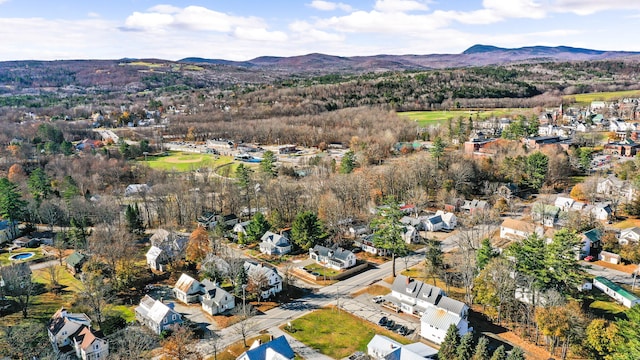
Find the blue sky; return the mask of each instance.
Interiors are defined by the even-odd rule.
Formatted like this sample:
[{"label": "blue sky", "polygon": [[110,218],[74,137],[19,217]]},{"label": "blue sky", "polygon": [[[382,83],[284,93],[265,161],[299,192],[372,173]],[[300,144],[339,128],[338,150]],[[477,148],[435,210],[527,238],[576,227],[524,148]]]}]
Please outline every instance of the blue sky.
[{"label": "blue sky", "polygon": [[458,53],[477,43],[508,47],[539,45],[564,45],[596,49],[640,51],[640,43],[637,36],[640,19],[640,0],[345,0],[334,1],[314,0],[110,0],[106,1],[66,0],[0,0],[0,60],[115,59],[123,57],[177,59],[191,56],[237,60],[247,60],[261,55],[280,56],[302,55],[315,52],[345,56],[385,54],[411,54]]}]

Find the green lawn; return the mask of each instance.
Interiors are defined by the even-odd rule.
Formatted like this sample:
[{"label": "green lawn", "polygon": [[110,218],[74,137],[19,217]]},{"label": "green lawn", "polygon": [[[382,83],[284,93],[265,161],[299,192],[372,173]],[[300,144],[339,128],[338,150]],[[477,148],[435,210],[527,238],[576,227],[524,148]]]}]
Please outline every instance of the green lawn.
[{"label": "green lawn", "polygon": [[135,320],[135,316],[134,307],[136,306],[115,305],[111,305],[107,307],[106,312],[109,313],[109,312],[118,314],[120,316],[125,319],[127,323],[133,322]]},{"label": "green lawn", "polygon": [[[9,265],[13,263],[26,261],[27,262],[43,258],[44,256],[40,248],[36,248],[30,249],[21,248],[21,249],[14,251],[10,253],[6,253],[0,254],[0,265]],[[35,255],[28,259],[24,260],[9,260],[10,256],[21,253],[29,253],[31,251]]]},{"label": "green lawn", "polygon": [[477,116],[481,119],[486,119],[494,116],[498,117],[530,113],[532,109],[526,108],[499,108],[483,111],[466,110],[444,111],[419,111],[399,112],[398,115],[409,119],[416,122],[421,126],[435,125],[436,124],[443,123],[448,119],[452,119],[460,117],[466,117],[473,116],[474,120]]},{"label": "green lawn", "polygon": [[366,351],[366,346],[376,333],[384,335],[404,344],[410,343],[407,339],[362,319],[356,317],[344,311],[339,311],[334,308],[325,308],[313,312],[291,322],[293,330],[289,331],[285,326],[283,330],[290,332],[292,336],[309,346],[330,357],[340,359],[350,355],[356,351]]},{"label": "green lawn", "polygon": [[169,152],[169,156],[151,156],[147,157],[147,160],[140,160],[141,163],[145,163],[151,168],[160,170],[184,172],[193,170],[204,167],[216,168],[225,164],[233,162],[233,158],[229,156],[218,156],[211,154],[173,152]]},{"label": "green lawn", "polygon": [[333,269],[327,268],[318,264],[314,263],[315,264],[310,264],[304,267],[304,268],[317,273],[321,275],[319,276],[333,276],[337,275],[341,272]]},{"label": "green lawn", "polygon": [[593,101],[608,101],[621,98],[628,97],[636,97],[640,96],[640,90],[628,90],[626,91],[602,92],[568,95],[562,98],[567,99],[574,98],[576,103],[590,103]]}]

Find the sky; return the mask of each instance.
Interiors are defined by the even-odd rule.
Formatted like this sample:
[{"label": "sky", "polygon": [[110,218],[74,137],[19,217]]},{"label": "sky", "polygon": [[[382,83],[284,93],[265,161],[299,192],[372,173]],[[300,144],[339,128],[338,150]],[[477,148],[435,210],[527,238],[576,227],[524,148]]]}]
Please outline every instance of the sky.
[{"label": "sky", "polygon": [[290,56],[318,53],[343,56],[358,56],[384,54],[410,54],[459,53],[476,43],[510,48],[535,45],[584,47],[589,49],[640,51],[640,42],[637,35],[640,22],[640,0],[342,0],[336,1],[314,0],[8,0],[0,0],[0,60],[33,60],[152,58],[177,60],[187,57],[196,57],[235,60],[247,60],[260,56]]}]

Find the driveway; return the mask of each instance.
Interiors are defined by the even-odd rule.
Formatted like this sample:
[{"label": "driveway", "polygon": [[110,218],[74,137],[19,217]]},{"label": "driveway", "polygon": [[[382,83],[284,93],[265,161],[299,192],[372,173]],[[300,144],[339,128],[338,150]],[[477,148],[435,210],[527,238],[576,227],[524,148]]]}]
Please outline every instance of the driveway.
[{"label": "driveway", "polygon": [[[603,276],[616,283],[632,286],[634,281],[633,275],[628,273],[612,269],[606,268],[592,263],[584,262],[583,263],[585,270],[594,276]],[[640,285],[640,276],[636,283],[636,285]]]}]

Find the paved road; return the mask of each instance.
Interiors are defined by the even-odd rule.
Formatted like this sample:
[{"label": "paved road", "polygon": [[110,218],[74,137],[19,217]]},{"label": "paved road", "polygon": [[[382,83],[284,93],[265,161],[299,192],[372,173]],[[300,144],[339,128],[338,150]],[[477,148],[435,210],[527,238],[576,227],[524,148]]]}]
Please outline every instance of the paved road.
[{"label": "paved road", "polygon": [[[263,314],[257,315],[245,321],[250,326],[249,336],[253,336],[259,332],[277,327],[303,315],[332,303],[340,305],[341,302],[346,301],[347,296],[351,293],[373,284],[391,275],[392,262],[388,262],[374,268],[332,285],[327,286],[301,298],[268,311]],[[240,332],[241,324],[235,324],[218,332],[219,339],[217,340],[219,348],[224,348],[242,339]],[[199,351],[203,354],[213,354],[213,347],[209,340],[204,339],[198,345]],[[419,251],[415,254],[408,256],[407,266],[413,266],[423,259],[423,251]],[[396,262],[397,272],[404,267],[406,262],[399,258]]]},{"label": "paved road", "polygon": [[[583,265],[586,271],[595,276],[603,276],[616,283],[632,286],[634,279],[632,275],[628,273],[612,269],[606,268],[592,263],[584,262],[583,261]],[[640,276],[637,280],[636,285],[640,285]]]}]

